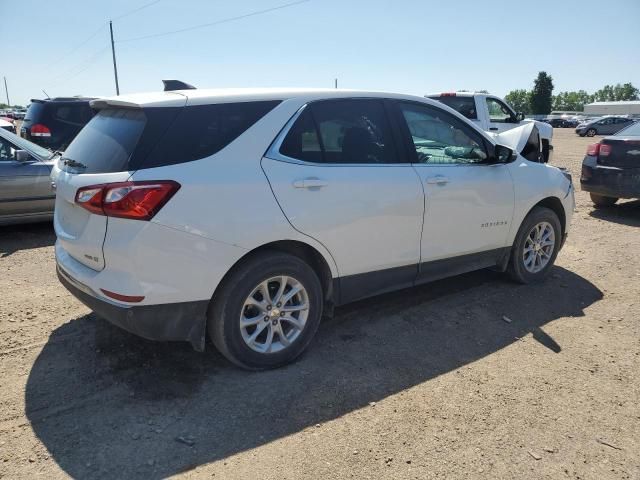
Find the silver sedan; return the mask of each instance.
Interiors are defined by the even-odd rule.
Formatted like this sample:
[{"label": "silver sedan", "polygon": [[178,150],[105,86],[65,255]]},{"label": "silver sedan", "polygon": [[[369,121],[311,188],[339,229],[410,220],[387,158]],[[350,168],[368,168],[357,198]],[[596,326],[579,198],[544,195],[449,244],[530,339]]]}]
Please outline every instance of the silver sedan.
[{"label": "silver sedan", "polygon": [[59,155],[26,140],[4,129],[0,129],[0,225],[19,223],[26,223],[51,220],[53,216],[55,197],[50,178],[51,168]]}]

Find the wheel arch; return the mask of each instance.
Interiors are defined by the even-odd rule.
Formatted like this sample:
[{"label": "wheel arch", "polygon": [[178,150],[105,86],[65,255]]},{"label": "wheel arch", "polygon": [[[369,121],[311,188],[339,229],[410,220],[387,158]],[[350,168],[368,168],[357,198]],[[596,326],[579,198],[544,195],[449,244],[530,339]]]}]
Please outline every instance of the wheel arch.
[{"label": "wheel arch", "polygon": [[336,301],[337,294],[334,283],[334,279],[331,268],[327,259],[314,247],[304,242],[297,240],[280,240],[264,244],[257,247],[248,252],[236,261],[223,277],[216,288],[212,296],[212,302],[215,298],[217,293],[230,275],[245,263],[264,252],[273,251],[294,255],[304,261],[314,270],[321,282],[326,307],[330,313]]},{"label": "wheel arch", "polygon": [[545,198],[541,200],[532,207],[527,213],[524,218],[529,215],[534,208],[539,207],[544,207],[549,209],[553,211],[557,215],[560,222],[563,236],[566,229],[566,214],[562,202],[559,198],[554,196],[550,196]]}]

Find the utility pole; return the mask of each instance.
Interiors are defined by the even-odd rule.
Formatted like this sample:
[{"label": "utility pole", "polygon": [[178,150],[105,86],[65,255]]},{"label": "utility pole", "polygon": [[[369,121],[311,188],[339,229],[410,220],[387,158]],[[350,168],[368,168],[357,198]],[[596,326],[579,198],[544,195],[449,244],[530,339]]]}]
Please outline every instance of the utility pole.
[{"label": "utility pole", "polygon": [[113,34],[112,22],[110,19],[109,23],[111,40],[112,53],[113,61],[114,73],[116,89],[116,94],[119,95],[119,87],[116,60],[114,43]]},{"label": "utility pole", "polygon": [[6,77],[2,77],[4,78],[5,91],[6,93],[7,103],[10,108],[11,104],[9,98],[7,84]]}]

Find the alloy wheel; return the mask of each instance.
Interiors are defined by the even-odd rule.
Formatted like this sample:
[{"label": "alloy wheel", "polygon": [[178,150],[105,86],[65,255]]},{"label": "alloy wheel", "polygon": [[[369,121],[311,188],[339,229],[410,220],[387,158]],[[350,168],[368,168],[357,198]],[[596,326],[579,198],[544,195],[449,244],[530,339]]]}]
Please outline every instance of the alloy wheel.
[{"label": "alloy wheel", "polygon": [[544,269],[551,259],[555,248],[555,233],[552,225],[548,222],[540,222],[533,227],[525,239],[523,253],[523,260],[525,269],[531,273],[537,273]]},{"label": "alloy wheel", "polygon": [[276,353],[287,348],[297,340],[304,329],[308,317],[309,307],[309,296],[304,286],[293,277],[282,275],[265,280],[255,287],[245,301],[241,313],[239,323],[243,340],[248,347],[259,353]]}]

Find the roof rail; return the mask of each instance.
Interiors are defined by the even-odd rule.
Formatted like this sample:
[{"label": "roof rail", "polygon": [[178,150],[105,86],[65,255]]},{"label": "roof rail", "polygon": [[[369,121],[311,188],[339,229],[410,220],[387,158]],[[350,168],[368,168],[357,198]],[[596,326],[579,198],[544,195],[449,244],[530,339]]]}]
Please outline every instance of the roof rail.
[{"label": "roof rail", "polygon": [[184,90],[191,89],[196,89],[196,87],[186,83],[179,80],[162,80],[164,87],[164,91]]}]

